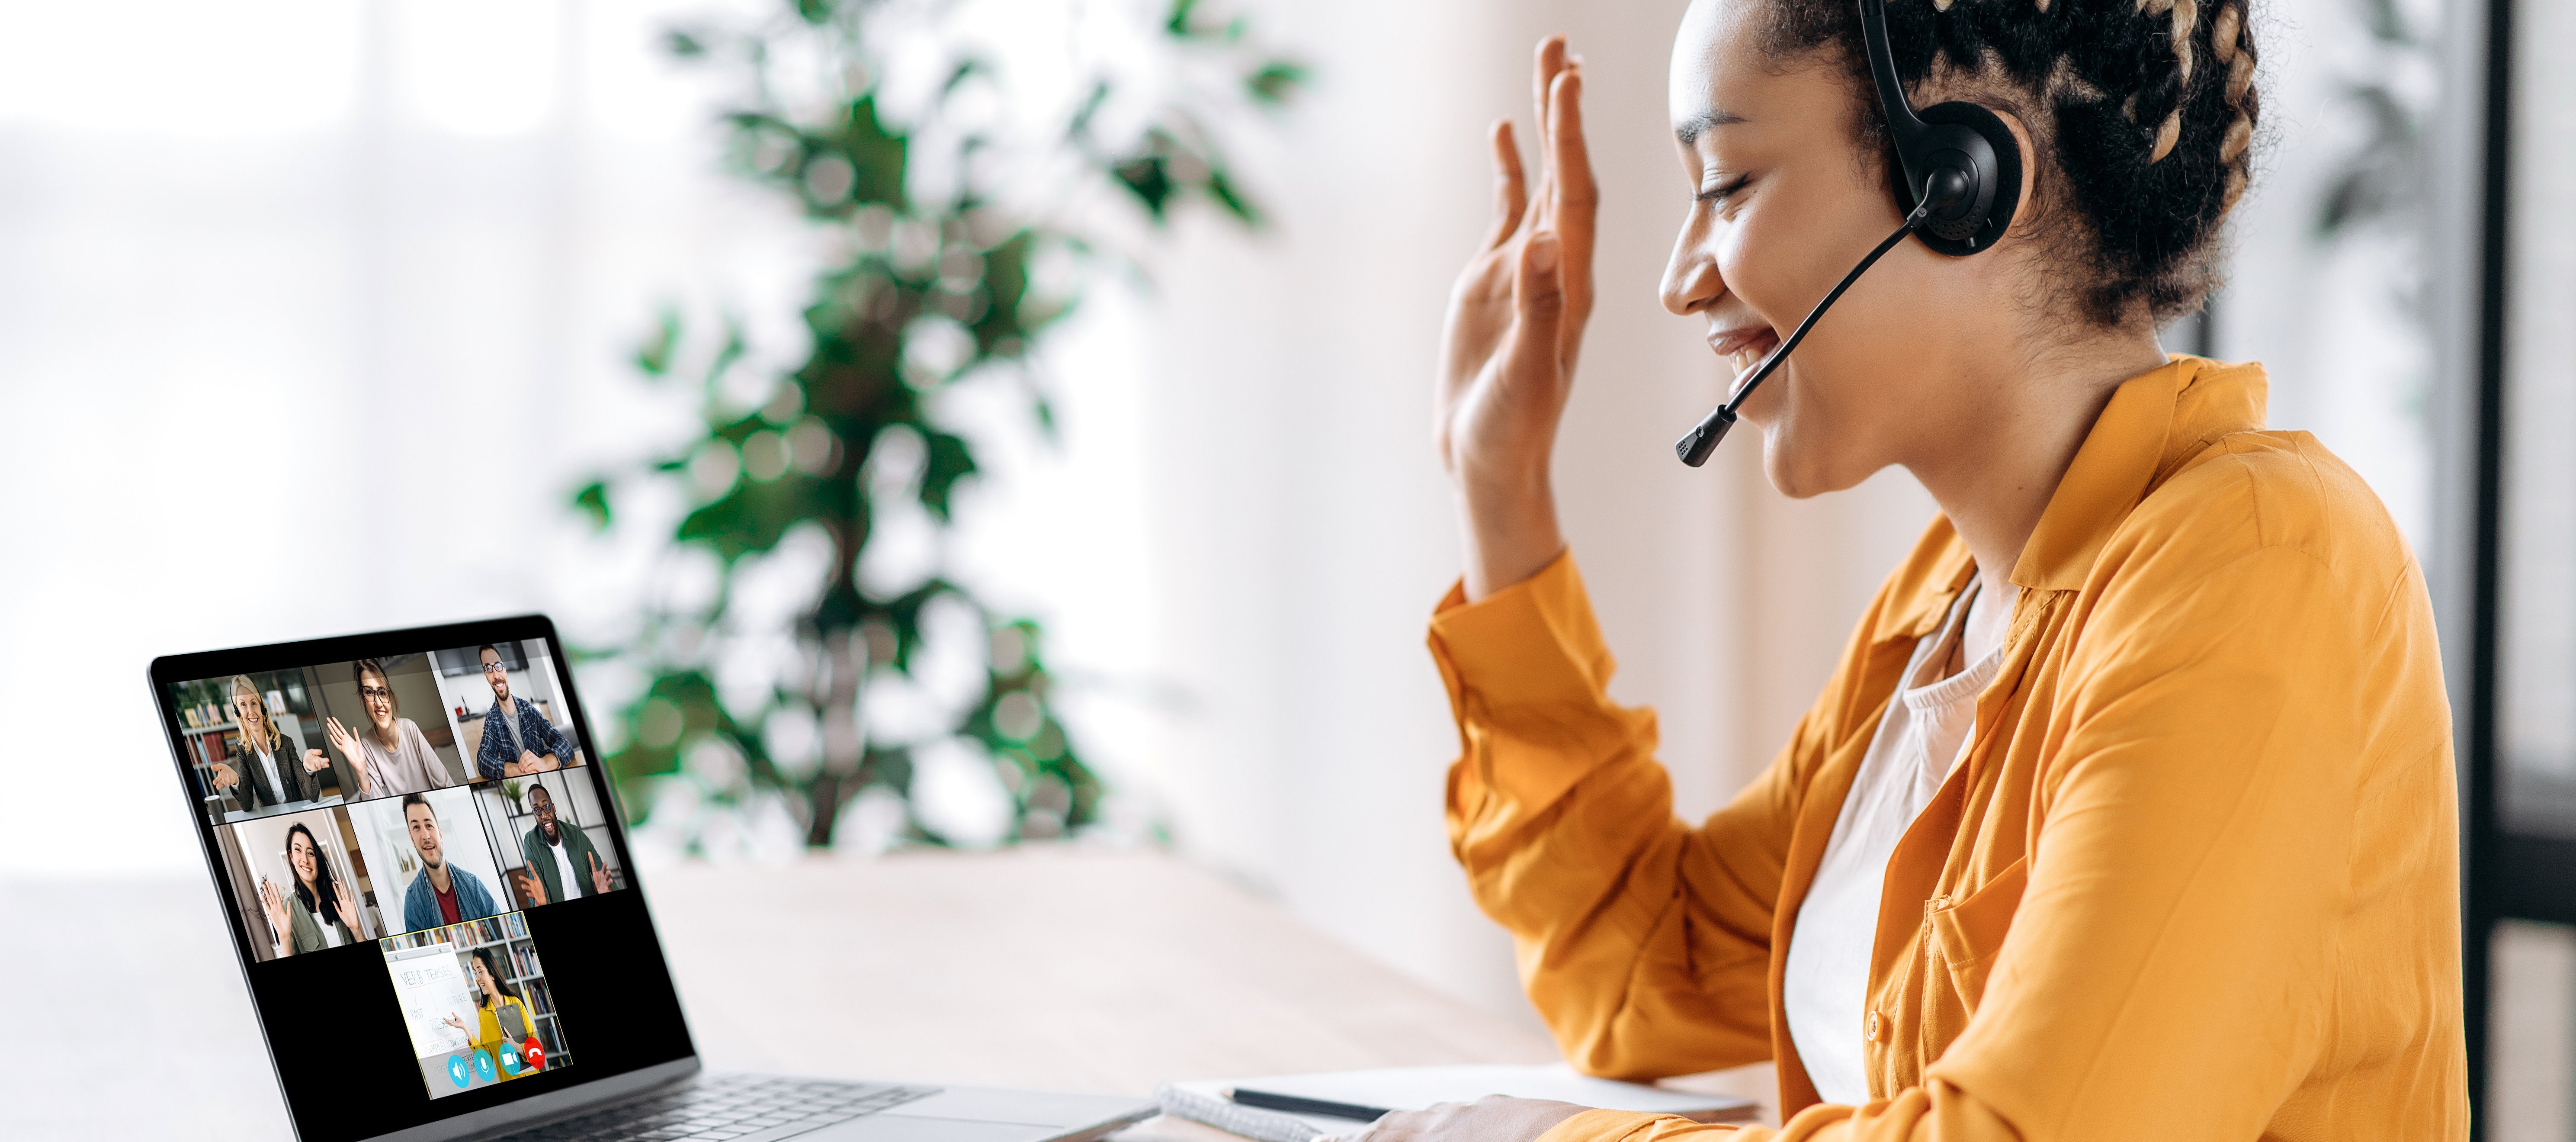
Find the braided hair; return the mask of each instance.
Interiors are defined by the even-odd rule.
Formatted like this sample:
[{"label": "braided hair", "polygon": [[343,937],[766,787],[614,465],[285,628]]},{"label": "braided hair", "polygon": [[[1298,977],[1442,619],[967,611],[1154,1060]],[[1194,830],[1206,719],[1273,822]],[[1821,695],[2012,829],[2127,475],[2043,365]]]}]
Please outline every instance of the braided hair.
[{"label": "braided hair", "polygon": [[[2078,299],[2088,320],[2117,325],[2142,304],[2159,325],[2197,309],[2218,280],[2214,259],[2220,222],[2247,188],[2259,103],[2255,88],[2256,50],[2244,0],[1888,0],[1887,19],[1896,73],[1922,106],[1925,87],[2013,112],[2028,127],[2038,154],[2029,223],[2043,246],[2080,274]],[[1762,47],[1783,61],[1830,48],[1838,54],[1857,94],[1857,138],[1882,141],[1890,138],[1873,95],[1854,0],[1769,0]],[[1892,143],[1865,148],[1882,168]]]}]

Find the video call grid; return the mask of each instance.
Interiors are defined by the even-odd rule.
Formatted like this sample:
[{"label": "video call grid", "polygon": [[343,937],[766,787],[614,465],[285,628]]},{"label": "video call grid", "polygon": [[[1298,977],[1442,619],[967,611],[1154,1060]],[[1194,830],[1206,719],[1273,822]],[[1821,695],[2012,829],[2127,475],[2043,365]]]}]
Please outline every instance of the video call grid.
[{"label": "video call grid", "polygon": [[[559,1021],[524,915],[527,909],[625,888],[601,798],[568,711],[551,655],[504,643],[183,682],[172,687],[191,754],[190,774],[224,855],[225,872],[259,960],[373,942],[401,996],[410,997],[396,948],[426,949],[428,940],[504,923],[514,933],[507,941],[475,940],[453,948],[457,964],[435,982],[461,985],[480,1026],[466,1027],[464,1012],[400,1012],[418,1044],[441,1035],[423,1019],[454,1027],[467,1043],[422,1055],[422,1079],[432,1099],[569,1065]],[[411,715],[433,691],[441,717],[428,729]],[[257,737],[272,742],[265,758],[247,744]]]}]

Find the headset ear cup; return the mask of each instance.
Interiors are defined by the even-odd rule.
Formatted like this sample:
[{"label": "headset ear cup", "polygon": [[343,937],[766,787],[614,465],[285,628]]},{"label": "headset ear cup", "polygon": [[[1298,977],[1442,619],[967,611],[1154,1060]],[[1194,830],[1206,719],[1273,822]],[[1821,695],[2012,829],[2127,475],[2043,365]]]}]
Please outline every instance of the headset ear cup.
[{"label": "headset ear cup", "polygon": [[[1924,109],[1919,116],[1929,128],[1916,141],[1917,153],[1902,156],[1906,169],[1927,173],[1932,154],[1954,149],[1970,155],[1980,184],[1981,209],[1952,225],[1928,226],[1917,233],[1925,245],[1947,255],[1963,257],[1982,252],[1998,244],[2017,213],[2022,186],[2023,156],[2021,144],[2001,117],[1980,104],[1953,100]],[[1915,204],[1910,193],[1900,198],[1900,209],[1910,211]]]}]

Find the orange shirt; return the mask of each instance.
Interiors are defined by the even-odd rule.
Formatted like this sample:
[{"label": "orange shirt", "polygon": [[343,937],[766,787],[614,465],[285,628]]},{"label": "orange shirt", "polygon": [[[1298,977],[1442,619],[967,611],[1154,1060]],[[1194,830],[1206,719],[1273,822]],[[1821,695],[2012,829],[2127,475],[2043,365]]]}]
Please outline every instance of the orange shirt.
[{"label": "orange shirt", "polygon": [[[1861,1037],[1873,1100],[1861,1108],[1820,1105],[1786,1031],[1780,987],[1790,931],[1862,756],[1916,639],[1933,630],[1974,567],[1942,518],[1886,581],[1787,747],[1734,801],[1697,826],[1674,819],[1651,711],[1618,707],[1604,692],[1613,669],[1570,558],[1470,606],[1454,591],[1433,620],[1430,642],[1451,696],[1464,751],[1448,777],[1448,832],[1482,909],[1514,933],[1522,981],[1570,1061],[1588,1073],[1641,1080],[1777,1059],[1786,1139],[2465,1139],[2467,1132],[2455,795],[2450,726],[2428,596],[2404,541],[2367,485],[2306,433],[2264,431],[2261,369],[2179,357],[2119,388],[2073,461],[2010,577],[2020,588],[2000,674],[1981,694],[1967,754],[1897,847],[1886,872]],[[1592,1110],[1553,1128],[1543,1142],[1645,1142],[1726,1128],[1643,1114]]]}]

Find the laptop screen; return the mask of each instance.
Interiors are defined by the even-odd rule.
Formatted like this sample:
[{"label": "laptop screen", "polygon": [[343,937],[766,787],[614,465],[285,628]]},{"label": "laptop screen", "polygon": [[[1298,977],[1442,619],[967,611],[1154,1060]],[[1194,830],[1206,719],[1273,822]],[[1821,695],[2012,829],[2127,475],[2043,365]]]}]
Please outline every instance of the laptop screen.
[{"label": "laptop screen", "polygon": [[152,675],[177,762],[297,1130],[307,1141],[370,1138],[694,1054],[660,947],[636,886],[617,806],[549,622],[527,618],[159,659]]}]

